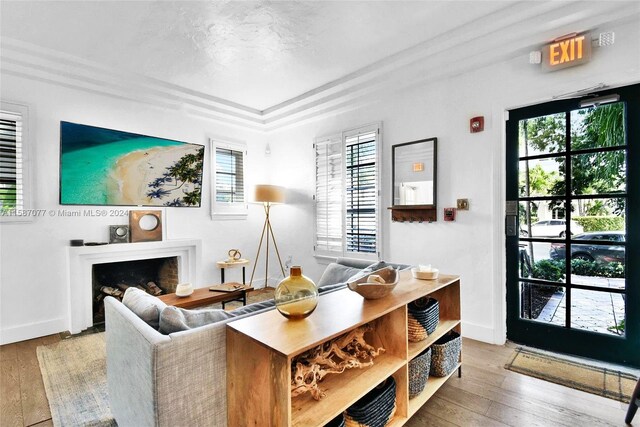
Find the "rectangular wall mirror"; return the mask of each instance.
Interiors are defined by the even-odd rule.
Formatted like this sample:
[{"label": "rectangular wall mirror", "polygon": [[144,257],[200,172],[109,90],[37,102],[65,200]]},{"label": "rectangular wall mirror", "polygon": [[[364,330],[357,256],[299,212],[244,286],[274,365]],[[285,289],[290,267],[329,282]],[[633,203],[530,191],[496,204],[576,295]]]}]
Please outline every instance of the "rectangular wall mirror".
[{"label": "rectangular wall mirror", "polygon": [[[429,138],[395,145],[392,148],[392,163],[393,185],[392,200],[393,220],[398,221],[434,221],[435,217],[437,194],[437,138]],[[429,211],[429,215],[425,215],[425,211]],[[413,212],[404,212],[409,210]]]}]

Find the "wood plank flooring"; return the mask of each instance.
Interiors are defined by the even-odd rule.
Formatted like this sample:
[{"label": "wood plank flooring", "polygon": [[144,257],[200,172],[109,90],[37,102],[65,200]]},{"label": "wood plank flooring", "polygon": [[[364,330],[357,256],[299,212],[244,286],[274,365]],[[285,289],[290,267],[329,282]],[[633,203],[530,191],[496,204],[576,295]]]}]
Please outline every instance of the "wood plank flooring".
[{"label": "wood plank flooring", "polygon": [[61,339],[59,334],[53,335],[7,345],[0,346],[0,426],[4,427],[43,426],[53,426],[35,349],[41,345],[53,344]]},{"label": "wood plank flooring", "polygon": [[[495,346],[471,340],[463,339],[463,376],[459,379],[455,374],[406,425],[410,427],[434,426],[439,427],[456,426],[624,426],[625,404],[505,370],[503,366],[512,355],[513,345]],[[36,355],[36,346],[58,342],[62,337],[58,334],[0,347],[0,426],[5,427],[35,426],[40,427],[53,426]],[[635,423],[640,426],[640,419]]]}]

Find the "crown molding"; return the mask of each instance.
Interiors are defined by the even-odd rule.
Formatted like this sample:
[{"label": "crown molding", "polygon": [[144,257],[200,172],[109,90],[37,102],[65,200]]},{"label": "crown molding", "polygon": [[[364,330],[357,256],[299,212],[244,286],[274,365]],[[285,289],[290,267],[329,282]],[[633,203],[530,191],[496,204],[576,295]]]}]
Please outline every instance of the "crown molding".
[{"label": "crown molding", "polygon": [[636,2],[518,2],[385,58],[319,87],[264,110],[257,109],[136,73],[119,70],[71,55],[6,37],[1,39],[0,72],[6,74],[78,90],[142,103],[176,111],[207,120],[219,121],[231,126],[246,128],[261,132],[270,132],[354,109],[376,101],[384,94],[391,94],[401,89],[461,74],[498,62],[524,55],[544,42],[568,31],[584,31],[607,25],[638,20],[640,9]]}]

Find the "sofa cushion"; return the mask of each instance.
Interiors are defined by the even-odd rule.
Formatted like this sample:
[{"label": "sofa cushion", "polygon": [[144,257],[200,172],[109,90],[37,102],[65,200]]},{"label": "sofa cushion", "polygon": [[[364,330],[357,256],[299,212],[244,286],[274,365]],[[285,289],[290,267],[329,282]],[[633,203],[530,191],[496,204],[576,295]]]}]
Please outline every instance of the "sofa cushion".
[{"label": "sofa cushion", "polygon": [[345,279],[345,282],[351,282],[359,279],[370,274],[374,271],[384,268],[390,265],[383,261],[379,261],[369,265],[365,268],[357,271],[351,276]]},{"label": "sofa cushion", "polygon": [[379,261],[374,263],[359,271],[352,276],[347,279],[346,282],[352,282],[372,273],[372,272],[388,267],[392,267],[399,270],[404,270],[410,268],[411,266],[406,264],[388,263],[384,261]]},{"label": "sofa cushion", "polygon": [[350,258],[338,258],[335,262],[342,265],[359,269],[363,269],[371,265],[371,261],[369,260],[362,260]]},{"label": "sofa cushion", "polygon": [[272,308],[275,307],[275,301],[272,299],[264,301],[258,302],[235,309],[230,312],[235,316],[239,316],[260,311],[264,310],[268,308]]},{"label": "sofa cushion", "polygon": [[134,287],[129,287],[125,292],[122,303],[144,321],[152,327],[157,330],[159,326],[159,320],[161,311],[167,306],[165,303],[156,297],[149,294],[144,291]]},{"label": "sofa cushion", "polygon": [[166,306],[160,314],[159,327],[160,333],[167,334],[197,328],[206,325],[229,319],[235,317],[232,313],[219,309],[213,309],[191,310],[170,306]]},{"label": "sofa cushion", "polygon": [[321,289],[328,285],[332,285],[345,282],[351,277],[355,275],[362,270],[359,268],[351,267],[335,263],[330,263],[325,270],[317,284],[318,288]]},{"label": "sofa cushion", "polygon": [[320,295],[322,295],[328,293],[345,288],[347,286],[346,282],[343,282],[339,283],[330,285],[326,285],[318,289]]}]

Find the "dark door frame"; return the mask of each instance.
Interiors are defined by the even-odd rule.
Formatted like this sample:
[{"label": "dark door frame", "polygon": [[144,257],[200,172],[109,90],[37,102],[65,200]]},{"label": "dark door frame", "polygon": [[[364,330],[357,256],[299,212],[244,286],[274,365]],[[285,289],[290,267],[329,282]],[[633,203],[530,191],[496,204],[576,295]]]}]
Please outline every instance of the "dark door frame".
[{"label": "dark door frame", "polygon": [[[519,236],[506,236],[507,312],[507,338],[512,341],[548,350],[584,356],[612,362],[640,366],[640,150],[640,83],[635,85],[602,91],[597,95],[620,94],[620,100],[626,104],[625,124],[627,132],[627,201],[626,222],[627,232],[626,253],[627,259],[626,266],[625,337],[621,337],[537,322],[520,318],[520,305],[518,249]],[[564,112],[579,108],[580,99],[567,99],[511,110],[506,125],[506,200],[518,200],[518,169],[519,159],[518,132],[519,120]]]}]

